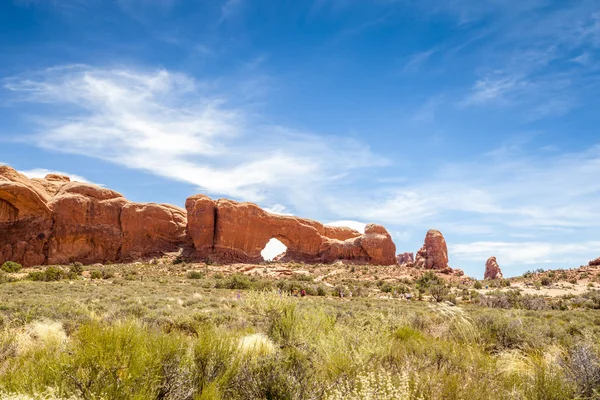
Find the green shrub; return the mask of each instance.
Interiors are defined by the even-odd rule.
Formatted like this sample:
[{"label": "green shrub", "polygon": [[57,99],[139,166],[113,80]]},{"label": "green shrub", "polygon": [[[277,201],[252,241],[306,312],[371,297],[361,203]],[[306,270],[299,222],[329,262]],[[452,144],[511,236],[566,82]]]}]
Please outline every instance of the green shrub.
[{"label": "green shrub", "polygon": [[240,274],[234,274],[225,279],[218,282],[215,287],[222,289],[232,289],[243,290],[252,288],[252,283],[248,277],[244,275]]},{"label": "green shrub", "polygon": [[69,266],[69,272],[72,274],[77,275],[81,275],[81,274],[83,271],[83,264],[80,262],[75,262]]},{"label": "green shrub", "polygon": [[476,281],[473,286],[475,288],[473,289],[478,289],[478,290],[483,288],[483,286],[481,282],[480,281]]},{"label": "green shrub", "polygon": [[58,267],[51,266],[46,268],[42,271],[37,271],[29,273],[27,278],[34,281],[45,281],[43,282],[59,281],[63,279],[67,279],[70,275]]},{"label": "green shrub", "polygon": [[433,299],[437,302],[441,302],[449,293],[449,289],[447,288],[443,285],[434,285],[429,288],[429,292]]},{"label": "green shrub", "polygon": [[551,284],[552,283],[550,278],[546,276],[543,276],[540,281],[541,285],[546,286],[550,286]]},{"label": "green shrub", "polygon": [[186,275],[188,279],[201,279],[204,277],[204,273],[199,271],[188,271]]},{"label": "green shrub", "polygon": [[444,280],[431,271],[426,271],[422,276],[415,280],[415,282],[418,288],[424,288],[424,289],[428,288],[433,285],[442,285],[444,284]]},{"label": "green shrub", "polygon": [[7,261],[2,264],[2,265],[0,269],[5,272],[10,273],[14,273],[19,271],[22,269],[22,265],[18,263],[11,261]]},{"label": "green shrub", "polygon": [[95,271],[91,271],[90,276],[91,279],[102,279],[103,277],[103,276],[102,272],[98,270],[93,270]]}]

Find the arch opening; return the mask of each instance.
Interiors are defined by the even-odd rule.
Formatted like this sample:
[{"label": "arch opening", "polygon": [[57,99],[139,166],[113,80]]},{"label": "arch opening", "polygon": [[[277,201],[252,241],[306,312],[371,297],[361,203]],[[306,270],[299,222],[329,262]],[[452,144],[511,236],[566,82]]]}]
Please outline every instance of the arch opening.
[{"label": "arch opening", "polygon": [[261,252],[261,255],[265,261],[272,261],[278,256],[287,251],[287,246],[285,245],[279,240],[275,238],[271,238],[267,243]]}]

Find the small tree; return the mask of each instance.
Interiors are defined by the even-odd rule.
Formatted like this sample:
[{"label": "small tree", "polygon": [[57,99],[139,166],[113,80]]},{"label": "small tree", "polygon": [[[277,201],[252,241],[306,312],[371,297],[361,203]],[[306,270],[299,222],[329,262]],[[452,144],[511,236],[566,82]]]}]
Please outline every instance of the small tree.
[{"label": "small tree", "polygon": [[432,297],[436,302],[440,302],[448,295],[449,291],[450,290],[443,285],[434,285],[430,287],[429,292]]}]

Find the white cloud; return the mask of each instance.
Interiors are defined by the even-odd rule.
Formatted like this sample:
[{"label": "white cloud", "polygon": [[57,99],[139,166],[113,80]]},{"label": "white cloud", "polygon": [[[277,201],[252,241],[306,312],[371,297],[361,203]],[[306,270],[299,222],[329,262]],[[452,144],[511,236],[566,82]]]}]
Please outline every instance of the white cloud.
[{"label": "white cloud", "polygon": [[355,169],[385,165],[386,161],[373,155],[365,145],[340,137],[330,139],[282,127],[263,124],[242,106],[228,107],[224,96],[207,90],[208,83],[197,81],[185,75],[162,70],[146,71],[131,69],[100,69],[83,66],[68,66],[49,69],[34,76],[21,76],[7,80],[4,86],[23,101],[53,105],[57,110],[37,119],[43,123],[36,135],[25,139],[47,149],[93,157],[196,185],[202,190],[252,201],[259,201],[273,197],[288,201],[303,198],[299,188],[313,188],[313,193],[326,184],[338,181]]},{"label": "white cloud", "polygon": [[496,256],[502,268],[503,264],[507,266],[523,264],[529,265],[534,264],[562,263],[569,268],[585,264],[591,259],[596,258],[600,250],[600,241],[589,241],[578,243],[523,242],[478,242],[455,244],[449,244],[449,252],[451,256],[460,261],[471,261],[480,262],[483,266],[489,256]]},{"label": "white cloud", "polygon": [[558,154],[538,153],[534,156],[518,147],[507,146],[501,151],[487,153],[469,161],[446,164],[434,175],[420,181],[410,181],[396,189],[379,189],[368,196],[348,193],[342,198],[331,196],[323,200],[331,211],[347,216],[364,220],[404,226],[425,227],[445,226],[455,233],[464,234],[471,230],[472,234],[492,234],[491,230],[521,234],[552,230],[572,231],[576,229],[591,229],[600,226],[600,209],[597,204],[600,193],[600,145],[584,151]]},{"label": "white cloud", "polygon": [[402,70],[402,73],[405,74],[413,73],[419,71],[423,65],[427,62],[436,51],[437,50],[434,49],[422,52],[411,55]]},{"label": "white cloud", "polygon": [[42,168],[34,168],[36,169],[25,170],[21,170],[17,171],[30,178],[43,178],[49,174],[54,174],[65,175],[70,177],[71,181],[86,183],[93,183],[88,180],[82,176],[70,173],[60,171],[50,170]]},{"label": "white cloud", "polygon": [[280,215],[292,215],[289,211],[284,205],[280,204],[275,204],[269,207],[264,207],[264,210],[270,213]]},{"label": "white cloud", "polygon": [[337,227],[348,227],[357,231],[361,233],[364,233],[365,228],[367,224],[362,222],[356,221],[346,220],[343,220],[339,221],[335,221],[327,223],[325,225]]}]

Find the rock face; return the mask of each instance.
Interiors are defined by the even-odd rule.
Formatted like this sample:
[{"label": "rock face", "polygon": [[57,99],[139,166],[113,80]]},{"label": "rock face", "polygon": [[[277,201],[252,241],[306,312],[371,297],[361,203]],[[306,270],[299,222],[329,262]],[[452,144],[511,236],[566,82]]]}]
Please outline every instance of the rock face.
[{"label": "rock face", "polygon": [[484,279],[487,280],[499,279],[503,278],[503,276],[500,268],[497,262],[496,257],[491,257],[487,260],[486,265],[486,267],[484,275]]},{"label": "rock face", "polygon": [[427,233],[423,247],[417,252],[415,262],[415,267],[433,270],[452,272],[452,271],[448,265],[448,254],[446,242],[442,233],[437,230],[431,229]]},{"label": "rock face", "polygon": [[0,166],[0,263],[9,260],[18,262],[26,266],[48,264],[62,264],[78,261],[84,263],[122,262],[158,256],[164,253],[184,249],[183,254],[194,260],[208,260],[224,263],[251,263],[263,261],[260,253],[271,238],[276,238],[286,245],[287,250],[280,258],[285,261],[291,260],[312,263],[328,263],[340,260],[355,263],[387,265],[396,264],[395,246],[387,230],[381,225],[367,224],[364,235],[350,228],[326,226],[316,221],[296,217],[271,214],[252,203],[242,203],[224,199],[213,200],[203,195],[195,195],[186,200],[186,210],[170,205],[149,203],[143,204],[130,202],[117,192],[91,184],[72,182],[66,176],[51,174],[42,179],[29,179],[10,167]]},{"label": "rock face", "polygon": [[329,263],[341,260],[358,263],[365,263],[387,265],[395,264],[395,246],[388,232],[382,226],[373,224],[367,225],[364,235],[350,228],[328,227],[316,221],[290,216],[285,216],[268,213],[253,203],[242,203],[224,199],[213,200],[203,195],[196,195],[187,199],[186,206],[188,217],[187,235],[195,248],[190,257],[203,260],[207,259],[221,263],[254,263],[263,261],[261,252],[271,238],[276,238],[288,248],[285,253],[276,258],[280,261],[297,261],[311,263]]},{"label": "rock face", "polygon": [[155,256],[168,251],[174,251],[186,243],[186,214],[184,210],[168,205],[131,203],[117,192],[94,185],[69,181],[68,177],[57,175],[49,175],[44,179],[29,179],[7,166],[0,166],[0,263],[9,260],[18,262],[26,266],[48,264],[62,264],[78,261],[86,264],[113,261],[130,261],[134,259]]},{"label": "rock face", "polygon": [[589,266],[600,266],[600,257],[596,259],[589,262]]},{"label": "rock face", "polygon": [[415,263],[414,262],[414,253],[410,252],[404,252],[406,253],[398,254],[397,256],[397,260],[400,265],[411,264]]}]

